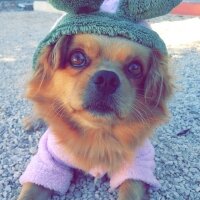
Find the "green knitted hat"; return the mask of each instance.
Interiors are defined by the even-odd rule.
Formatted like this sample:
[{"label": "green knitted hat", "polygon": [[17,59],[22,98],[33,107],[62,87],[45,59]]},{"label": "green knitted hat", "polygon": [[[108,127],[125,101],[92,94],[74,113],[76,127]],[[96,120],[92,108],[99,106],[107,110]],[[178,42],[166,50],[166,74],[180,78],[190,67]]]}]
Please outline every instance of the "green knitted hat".
[{"label": "green knitted hat", "polygon": [[104,0],[48,0],[54,7],[67,13],[62,18],[54,27],[51,31],[39,44],[35,52],[33,60],[33,67],[35,68],[38,58],[43,48],[49,45],[54,43],[63,35],[71,35],[83,33],[88,33],[101,35],[105,35],[113,37],[117,36],[125,38],[140,44],[159,51],[162,54],[167,54],[167,50],[165,44],[158,34],[151,29],[141,24],[140,21],[160,16],[166,14],[183,0]]}]

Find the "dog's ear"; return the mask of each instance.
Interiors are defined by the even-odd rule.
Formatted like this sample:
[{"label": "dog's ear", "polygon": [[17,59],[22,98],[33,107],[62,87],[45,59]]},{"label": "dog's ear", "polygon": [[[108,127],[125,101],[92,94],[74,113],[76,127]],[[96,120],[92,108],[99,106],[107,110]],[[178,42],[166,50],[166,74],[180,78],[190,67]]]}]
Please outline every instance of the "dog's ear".
[{"label": "dog's ear", "polygon": [[68,50],[71,42],[72,40],[72,36],[68,36],[64,35],[65,36],[61,36],[56,43],[48,46],[43,50],[38,62],[39,67],[46,65],[52,69],[64,68],[66,66]]},{"label": "dog's ear", "polygon": [[52,44],[44,48],[41,53],[37,61],[34,74],[28,85],[27,96],[27,97],[31,99],[35,98],[38,94],[41,88],[47,86],[50,80],[51,80],[54,73],[57,69],[62,69],[66,67],[67,61],[68,51],[72,37],[73,36],[61,36],[55,44]]},{"label": "dog's ear", "polygon": [[53,69],[61,68],[65,68],[66,66],[68,54],[68,50],[72,40],[72,36],[68,36],[64,35],[66,36],[61,36],[59,40],[58,40],[54,46],[50,55],[48,58],[49,59],[49,63]]},{"label": "dog's ear", "polygon": [[51,77],[54,71],[59,68],[62,69],[66,67],[68,52],[69,47],[72,40],[72,36],[65,36],[67,35],[60,37],[57,42],[46,47],[42,50],[41,55],[40,55],[36,64],[35,71],[33,79],[34,79],[38,82],[42,83],[45,80],[50,80]]},{"label": "dog's ear", "polygon": [[171,82],[171,76],[169,72],[168,63],[169,65],[169,60],[168,56],[164,56],[162,55],[157,51],[152,51],[150,66],[145,82],[145,87],[144,91],[145,101],[152,106],[159,107],[164,110],[165,110],[165,101],[171,96],[174,85]]}]

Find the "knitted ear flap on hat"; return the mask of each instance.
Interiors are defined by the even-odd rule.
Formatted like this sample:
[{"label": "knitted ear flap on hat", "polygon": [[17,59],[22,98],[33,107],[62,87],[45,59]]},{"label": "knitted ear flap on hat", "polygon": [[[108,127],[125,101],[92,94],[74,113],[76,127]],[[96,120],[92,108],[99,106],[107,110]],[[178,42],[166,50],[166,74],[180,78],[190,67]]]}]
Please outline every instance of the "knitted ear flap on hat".
[{"label": "knitted ear flap on hat", "polygon": [[104,0],[49,0],[49,1],[54,7],[58,9],[66,12],[72,14],[88,13],[97,11],[101,8],[100,7]]},{"label": "knitted ear flap on hat", "polygon": [[121,0],[119,5],[118,14],[118,15],[122,16],[127,17],[135,21],[143,20],[152,18],[164,15],[170,12],[175,6],[179,4],[182,0]]}]

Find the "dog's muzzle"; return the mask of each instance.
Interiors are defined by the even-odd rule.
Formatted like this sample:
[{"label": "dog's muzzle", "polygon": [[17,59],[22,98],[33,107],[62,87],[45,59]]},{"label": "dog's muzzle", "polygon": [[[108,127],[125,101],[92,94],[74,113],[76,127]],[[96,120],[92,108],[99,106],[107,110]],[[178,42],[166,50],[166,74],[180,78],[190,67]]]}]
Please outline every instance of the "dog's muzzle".
[{"label": "dog's muzzle", "polygon": [[113,112],[115,112],[116,108],[116,102],[115,98],[117,90],[120,86],[120,80],[118,76],[115,72],[104,70],[100,70],[102,71],[99,71],[94,74],[89,82],[88,87],[86,91],[84,102],[84,107],[93,113],[93,112],[101,114],[107,114]]}]

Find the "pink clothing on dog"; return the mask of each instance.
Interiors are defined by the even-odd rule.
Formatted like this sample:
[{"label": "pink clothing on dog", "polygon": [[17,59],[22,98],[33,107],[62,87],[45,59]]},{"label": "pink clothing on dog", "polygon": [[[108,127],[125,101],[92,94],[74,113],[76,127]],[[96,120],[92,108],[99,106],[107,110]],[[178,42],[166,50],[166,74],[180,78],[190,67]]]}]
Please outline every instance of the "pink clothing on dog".
[{"label": "pink clothing on dog", "polygon": [[[38,152],[31,160],[25,171],[20,178],[20,183],[23,184],[29,182],[44,186],[46,188],[53,190],[62,194],[66,193],[70,185],[71,180],[73,176],[73,172],[72,168],[80,169],[79,167],[74,165],[73,160],[73,156],[64,154],[63,156],[62,152],[56,144],[55,139],[50,129],[49,128],[41,138],[39,144]],[[154,175],[155,162],[154,159],[154,149],[152,145],[149,140],[146,140],[143,146],[137,150],[136,157],[132,159],[132,162],[124,164],[120,170],[110,176],[110,185],[112,189],[116,188],[123,182],[128,179],[140,180],[154,187],[159,187],[159,183]],[[91,169],[89,173],[93,176],[98,178],[103,176],[107,172],[98,167]]]}]

